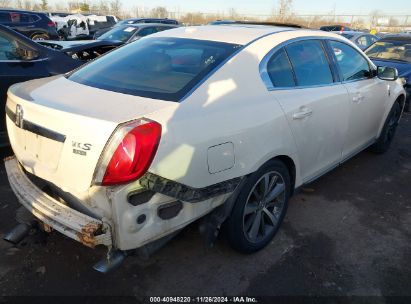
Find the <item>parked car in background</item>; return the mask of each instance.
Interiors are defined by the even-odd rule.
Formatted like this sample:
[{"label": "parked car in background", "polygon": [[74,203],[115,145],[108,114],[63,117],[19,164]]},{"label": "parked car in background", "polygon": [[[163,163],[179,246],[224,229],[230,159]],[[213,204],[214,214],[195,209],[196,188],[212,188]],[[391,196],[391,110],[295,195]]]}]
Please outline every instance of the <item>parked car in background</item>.
[{"label": "parked car in background", "polygon": [[380,38],[374,35],[362,32],[352,31],[344,31],[342,32],[337,32],[335,33],[339,34],[355,43],[361,50],[364,50],[372,44],[380,39]]},{"label": "parked car in background", "polygon": [[[103,261],[110,264],[114,254],[117,262],[123,251],[158,247],[188,224],[208,214],[202,231],[213,239],[224,221],[229,241],[233,248],[244,253],[256,252],[270,243],[284,219],[289,199],[295,189],[314,180],[367,147],[378,153],[384,153],[389,147],[401,114],[405,93],[394,68],[377,68],[360,49],[348,40],[332,33],[283,27],[243,25],[220,26],[212,25],[163,31],[128,44],[66,75],[14,85],[9,90],[6,108],[8,133],[15,156],[7,159],[5,165],[10,184],[20,202],[46,227],[54,229],[90,247],[102,245],[115,249]],[[108,270],[100,264],[99,270]]]},{"label": "parked car in background", "polygon": [[376,65],[394,67],[398,70],[399,76],[402,80],[407,93],[407,100],[405,108],[406,111],[410,111],[411,89],[411,35],[406,34],[394,35],[388,36],[376,42],[364,51],[367,55]]},{"label": "parked car in background", "polygon": [[0,9],[0,24],[9,27],[18,32],[33,40],[38,39],[54,39],[58,40],[59,38],[56,28],[55,23],[44,13],[29,11],[9,9]]},{"label": "parked car in background", "polygon": [[177,25],[165,24],[145,23],[140,24],[129,24],[125,25],[117,26],[113,28],[109,31],[100,36],[96,39],[97,41],[101,40],[112,41],[120,41],[123,43],[128,43],[139,39],[146,36],[162,31],[167,30],[178,27]]},{"label": "parked car in background", "polygon": [[92,16],[88,16],[89,35],[88,39],[94,39],[94,36],[97,31],[102,30],[108,30],[118,23],[118,19],[114,16],[109,16],[111,15],[105,16],[100,16],[90,15]]},{"label": "parked car in background", "polygon": [[[177,20],[173,19],[161,18],[130,18],[132,19],[127,19],[119,21],[114,25],[111,28],[119,26],[132,24],[147,23],[157,23],[166,24],[177,25],[179,24]],[[96,39],[108,31],[112,29],[110,28],[107,28],[96,31],[92,39]]]},{"label": "parked car in background", "polygon": [[87,39],[91,39],[96,31],[102,29],[110,28],[117,23],[117,18],[114,16],[101,16],[93,14],[74,14],[66,13],[51,12],[47,13],[50,18],[56,25],[57,31],[59,35],[62,40]]},{"label": "parked car in background", "polygon": [[352,31],[352,29],[347,26],[341,25],[330,25],[328,26],[322,26],[321,25],[320,30],[324,31],[339,32],[348,31]]},{"label": "parked car in background", "polygon": [[[6,27],[0,25],[0,129],[0,146],[8,145],[4,116],[4,107],[6,100],[6,93],[8,89],[12,84],[38,78],[51,76],[68,72],[90,60],[95,58],[119,45],[120,43],[115,45],[111,42],[103,41],[93,41],[95,43],[81,44],[81,41],[70,45],[62,41],[40,41],[38,43]],[[42,42],[45,46],[38,44]]]}]

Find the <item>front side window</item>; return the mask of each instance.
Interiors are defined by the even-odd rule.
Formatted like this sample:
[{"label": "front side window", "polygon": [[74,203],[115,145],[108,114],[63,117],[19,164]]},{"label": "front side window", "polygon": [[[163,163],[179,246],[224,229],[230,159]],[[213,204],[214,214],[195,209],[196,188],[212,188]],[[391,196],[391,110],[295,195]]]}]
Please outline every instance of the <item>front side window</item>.
[{"label": "front side window", "polygon": [[356,50],[347,44],[335,41],[330,41],[330,44],[334,52],[342,77],[342,81],[349,81],[358,80],[370,77],[370,69],[368,61]]},{"label": "front side window", "polygon": [[19,60],[21,59],[21,55],[19,55],[17,45],[18,47],[17,42],[7,37],[0,34],[0,61],[15,60]]},{"label": "front side window", "polygon": [[333,83],[333,78],[329,63],[322,46],[321,42],[317,40],[304,40],[306,41],[295,42],[285,47],[295,73],[296,81],[298,86],[303,86],[324,85]]},{"label": "front side window", "polygon": [[286,53],[283,48],[276,52],[267,63],[267,72],[272,82],[275,87],[291,87],[295,86],[295,83],[292,68]]},{"label": "front side window", "polygon": [[218,42],[193,39],[169,38],[163,38],[145,38],[120,48],[90,63],[68,76],[69,80],[90,86],[106,90],[144,97],[174,101],[178,101],[194,87],[215,68],[237,50],[241,45]]}]

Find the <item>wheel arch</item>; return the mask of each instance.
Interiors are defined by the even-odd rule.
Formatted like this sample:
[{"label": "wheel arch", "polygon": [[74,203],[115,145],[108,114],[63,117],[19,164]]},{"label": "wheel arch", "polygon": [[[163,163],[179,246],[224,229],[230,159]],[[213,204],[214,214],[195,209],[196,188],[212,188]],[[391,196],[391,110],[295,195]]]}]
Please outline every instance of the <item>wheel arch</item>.
[{"label": "wheel arch", "polygon": [[404,92],[400,92],[398,95],[394,100],[389,106],[385,111],[383,118],[381,121],[376,138],[378,138],[380,135],[384,126],[386,120],[394,104],[397,102],[400,104],[402,111],[403,111],[405,105],[406,99]]},{"label": "wheel arch", "polygon": [[406,98],[405,94],[401,93],[396,99],[395,102],[399,102],[400,105],[402,109],[404,109]]},{"label": "wheel arch", "polygon": [[49,36],[48,33],[39,31],[36,31],[32,33],[31,32],[30,39],[34,39],[32,38],[36,35],[45,35]]},{"label": "wheel arch", "polygon": [[300,173],[299,161],[297,152],[292,153],[291,151],[286,151],[282,149],[274,153],[270,153],[266,155],[258,162],[254,166],[252,171],[245,176],[248,176],[257,171],[267,163],[273,160],[278,160],[285,164],[289,172],[290,176],[291,189],[290,193],[292,196],[296,189],[302,184]]},{"label": "wheel arch", "polygon": [[289,172],[290,176],[291,189],[290,194],[292,196],[294,192],[296,179],[296,165],[293,159],[290,157],[286,155],[279,155],[275,157],[270,160],[279,160],[285,164]]}]

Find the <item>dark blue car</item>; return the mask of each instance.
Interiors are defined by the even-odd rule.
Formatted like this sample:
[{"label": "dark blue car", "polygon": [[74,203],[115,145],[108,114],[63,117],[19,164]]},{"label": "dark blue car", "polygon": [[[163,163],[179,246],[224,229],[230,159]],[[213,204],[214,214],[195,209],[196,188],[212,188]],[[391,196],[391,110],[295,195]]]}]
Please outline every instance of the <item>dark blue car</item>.
[{"label": "dark blue car", "polygon": [[406,111],[410,111],[411,89],[411,35],[398,35],[388,36],[372,44],[365,52],[375,65],[380,66],[387,66],[396,68],[399,72],[399,76],[402,80],[407,93],[407,99],[405,109]]}]

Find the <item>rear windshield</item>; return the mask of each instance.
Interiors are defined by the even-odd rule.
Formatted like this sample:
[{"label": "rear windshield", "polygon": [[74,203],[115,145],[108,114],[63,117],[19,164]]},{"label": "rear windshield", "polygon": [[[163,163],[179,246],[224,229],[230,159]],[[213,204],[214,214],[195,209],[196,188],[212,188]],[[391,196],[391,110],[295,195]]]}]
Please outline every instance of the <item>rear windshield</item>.
[{"label": "rear windshield", "polygon": [[106,90],[144,97],[173,101],[178,101],[207,75],[211,71],[238,49],[241,45],[210,41],[176,38],[145,38],[120,48],[86,65],[68,76],[71,81]]}]

